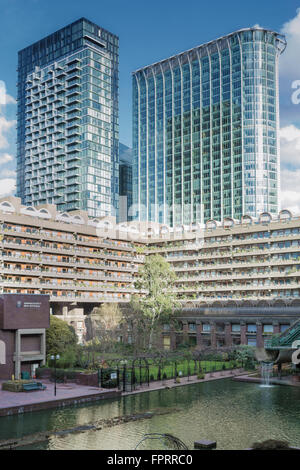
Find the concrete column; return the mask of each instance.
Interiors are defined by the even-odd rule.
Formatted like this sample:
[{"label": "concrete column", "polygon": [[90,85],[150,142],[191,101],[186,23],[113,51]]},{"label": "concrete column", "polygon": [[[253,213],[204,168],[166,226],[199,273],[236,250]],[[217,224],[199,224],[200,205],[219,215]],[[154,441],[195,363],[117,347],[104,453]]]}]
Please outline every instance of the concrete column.
[{"label": "concrete column", "polygon": [[41,353],[43,356],[42,365],[45,365],[46,363],[46,332],[44,329],[44,331],[41,335],[41,345],[40,349]]},{"label": "concrete column", "polygon": [[256,322],[257,329],[256,336],[256,343],[257,347],[261,348],[264,347],[263,329],[263,326],[261,322]]},{"label": "concrete column", "polygon": [[187,321],[183,321],[182,324],[183,322],[183,342],[188,342],[189,338],[188,331],[188,325]]},{"label": "concrete column", "polygon": [[230,322],[226,322],[225,325],[225,346],[232,346],[232,341],[231,328],[231,324]]},{"label": "concrete column", "polygon": [[211,328],[211,346],[212,348],[216,348],[217,347],[216,334],[216,326],[215,322],[210,322]]},{"label": "concrete column", "polygon": [[241,322],[241,345],[246,345],[247,343],[246,328],[246,324],[245,322]]},{"label": "concrete column", "polygon": [[279,322],[277,321],[273,321],[273,334],[278,334],[280,333],[280,329]]},{"label": "concrete column", "polygon": [[170,332],[170,346],[171,350],[175,350],[176,348],[176,332],[174,328],[174,326],[172,326]]},{"label": "concrete column", "polygon": [[196,323],[196,335],[197,349],[201,349],[203,345],[202,340],[202,323],[198,321]]},{"label": "concrete column", "polygon": [[15,337],[15,379],[20,379],[21,367],[20,361],[21,347],[21,338],[20,331],[18,330],[16,330]]}]

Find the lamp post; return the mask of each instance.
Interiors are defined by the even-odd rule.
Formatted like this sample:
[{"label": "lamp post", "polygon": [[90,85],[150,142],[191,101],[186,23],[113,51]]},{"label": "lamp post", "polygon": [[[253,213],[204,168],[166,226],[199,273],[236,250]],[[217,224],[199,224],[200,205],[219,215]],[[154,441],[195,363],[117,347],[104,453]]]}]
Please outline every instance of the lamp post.
[{"label": "lamp post", "polygon": [[54,356],[54,355],[51,356],[51,360],[54,360],[54,366],[55,370],[54,381],[55,381],[54,386],[54,394],[56,397],[56,361],[60,359],[60,355],[58,354]]}]

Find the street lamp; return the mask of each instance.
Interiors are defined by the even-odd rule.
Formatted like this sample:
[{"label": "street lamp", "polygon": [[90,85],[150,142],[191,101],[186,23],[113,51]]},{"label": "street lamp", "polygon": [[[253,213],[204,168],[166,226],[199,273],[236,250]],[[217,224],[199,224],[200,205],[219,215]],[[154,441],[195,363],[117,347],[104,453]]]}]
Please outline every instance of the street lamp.
[{"label": "street lamp", "polygon": [[54,356],[54,355],[51,356],[51,360],[54,360],[54,364],[55,372],[54,378],[55,382],[54,387],[54,394],[56,397],[56,361],[60,359],[60,355],[58,354]]}]

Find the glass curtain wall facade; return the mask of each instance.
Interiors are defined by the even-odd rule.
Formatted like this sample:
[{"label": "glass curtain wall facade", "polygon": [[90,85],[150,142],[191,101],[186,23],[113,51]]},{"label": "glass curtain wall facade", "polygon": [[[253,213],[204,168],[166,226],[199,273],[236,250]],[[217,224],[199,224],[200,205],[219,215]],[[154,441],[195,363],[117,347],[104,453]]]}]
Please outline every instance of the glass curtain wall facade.
[{"label": "glass curtain wall facade", "polygon": [[239,219],[246,214],[253,216],[265,211],[274,214],[278,212],[280,183],[279,178],[280,161],[279,140],[278,58],[286,45],[284,37],[274,32],[258,28],[252,28],[239,31],[139,70],[133,73],[133,200],[136,210],[136,218],[174,225],[201,222],[211,219],[222,220],[226,217]]},{"label": "glass curtain wall facade", "polygon": [[83,18],[19,52],[18,61],[18,123],[17,146],[17,196],[21,198],[23,204],[32,205],[51,203],[56,204],[60,211],[86,210],[90,216],[97,216],[115,215],[118,208],[119,175],[118,86],[118,37]]},{"label": "glass curtain wall facade", "polygon": [[118,222],[128,221],[132,220],[131,214],[132,200],[132,149],[125,145],[120,142],[119,149],[119,195],[120,199],[119,204],[119,211]]}]

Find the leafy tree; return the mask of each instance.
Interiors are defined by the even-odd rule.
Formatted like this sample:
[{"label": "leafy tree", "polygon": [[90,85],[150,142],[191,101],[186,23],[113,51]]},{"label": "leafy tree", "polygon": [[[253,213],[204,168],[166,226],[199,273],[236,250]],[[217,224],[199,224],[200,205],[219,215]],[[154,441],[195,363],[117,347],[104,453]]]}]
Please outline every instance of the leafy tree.
[{"label": "leafy tree", "polygon": [[46,331],[46,349],[47,355],[54,355],[59,354],[61,355],[67,350],[73,349],[75,351],[77,343],[77,336],[73,327],[69,325],[64,321],[56,317],[51,315],[50,318],[50,327]]},{"label": "leafy tree", "polygon": [[256,363],[255,356],[255,348],[251,346],[243,345],[239,345],[235,350],[235,357],[237,360],[242,362],[246,368],[252,369],[254,368]]},{"label": "leafy tree", "polygon": [[174,282],[176,278],[175,273],[168,262],[161,255],[155,254],[147,257],[144,264],[139,270],[137,279],[135,283],[135,288],[139,291],[139,295],[132,296],[131,306],[134,312],[136,312],[140,317],[142,325],[149,338],[148,343],[148,348],[152,350],[155,329],[164,321],[169,321],[174,314],[178,304],[176,291],[174,293]]},{"label": "leafy tree", "polygon": [[89,319],[92,325],[92,341],[88,343],[90,344],[93,350],[93,346],[97,346],[96,349],[104,351],[111,351],[116,343],[119,330],[121,324],[123,320],[123,314],[120,308],[117,303],[104,303],[98,308],[94,308],[92,313],[89,315]]}]

